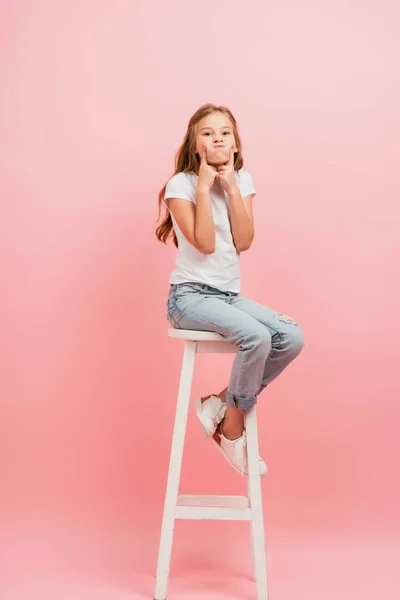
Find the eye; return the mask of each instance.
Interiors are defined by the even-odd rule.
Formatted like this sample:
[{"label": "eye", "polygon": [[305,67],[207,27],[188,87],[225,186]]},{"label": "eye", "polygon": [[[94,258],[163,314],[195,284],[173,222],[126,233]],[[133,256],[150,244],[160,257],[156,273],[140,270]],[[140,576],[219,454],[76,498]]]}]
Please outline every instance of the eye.
[{"label": "eye", "polygon": [[229,131],[225,131],[223,135],[230,135],[230,132]]},{"label": "eye", "polygon": [[210,132],[204,132],[203,136],[204,135],[207,136],[205,135],[210,135]]}]

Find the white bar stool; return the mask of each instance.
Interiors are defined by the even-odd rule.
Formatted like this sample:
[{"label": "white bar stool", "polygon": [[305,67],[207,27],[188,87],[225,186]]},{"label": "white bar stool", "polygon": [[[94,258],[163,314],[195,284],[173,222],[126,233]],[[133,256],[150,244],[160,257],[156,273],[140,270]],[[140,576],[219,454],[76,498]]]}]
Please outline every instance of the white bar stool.
[{"label": "white bar stool", "polygon": [[259,470],[259,457],[256,406],[245,412],[245,423],[247,434],[248,468],[248,496],[206,495],[179,495],[179,485],[187,420],[196,353],[236,353],[237,349],[234,344],[226,342],[223,336],[212,332],[172,329],[168,329],[168,335],[173,338],[183,340],[185,344],[171,448],[169,468],[159,550],[154,600],[166,600],[172,548],[175,519],[191,519],[246,520],[250,522],[252,546],[253,574],[257,591],[257,600],[268,600],[268,590],[261,485]]}]

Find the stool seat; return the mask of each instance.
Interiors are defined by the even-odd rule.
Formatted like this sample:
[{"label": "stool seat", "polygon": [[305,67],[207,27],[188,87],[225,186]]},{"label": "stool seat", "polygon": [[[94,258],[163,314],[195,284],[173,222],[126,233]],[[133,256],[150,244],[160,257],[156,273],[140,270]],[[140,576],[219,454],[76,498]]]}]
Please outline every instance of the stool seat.
[{"label": "stool seat", "polygon": [[185,345],[192,343],[194,347],[195,353],[237,353],[238,349],[233,343],[227,341],[225,337],[215,332],[179,329],[172,329],[171,327],[168,331],[168,336],[185,342]]},{"label": "stool seat", "polygon": [[217,333],[213,332],[205,331],[189,330],[181,329],[173,329],[171,327],[168,331],[168,336],[170,337],[188,341],[217,341],[226,342],[225,338],[221,335]]}]

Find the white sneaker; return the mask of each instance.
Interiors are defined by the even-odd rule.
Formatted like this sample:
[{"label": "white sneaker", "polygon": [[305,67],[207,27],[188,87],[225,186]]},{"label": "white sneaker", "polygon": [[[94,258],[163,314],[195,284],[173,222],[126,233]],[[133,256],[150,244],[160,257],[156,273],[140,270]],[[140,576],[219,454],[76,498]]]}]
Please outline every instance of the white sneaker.
[{"label": "white sneaker", "polygon": [[[220,439],[220,444],[212,436],[211,440],[221,453],[236,471],[240,473],[242,477],[248,474],[247,451],[247,437],[246,430],[244,430],[242,436],[234,441],[227,438],[221,433],[217,433]],[[260,456],[259,459],[259,473],[262,478],[267,474],[267,465]]]},{"label": "white sneaker", "polygon": [[207,437],[214,435],[215,432],[218,425],[224,417],[226,409],[226,404],[217,396],[212,395],[202,403],[201,398],[196,399],[196,410],[197,416]]}]

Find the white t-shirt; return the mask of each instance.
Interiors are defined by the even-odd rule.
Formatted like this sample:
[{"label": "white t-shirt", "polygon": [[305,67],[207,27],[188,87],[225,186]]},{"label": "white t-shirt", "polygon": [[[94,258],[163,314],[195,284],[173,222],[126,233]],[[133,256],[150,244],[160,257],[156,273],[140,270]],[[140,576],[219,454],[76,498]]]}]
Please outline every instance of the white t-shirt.
[{"label": "white t-shirt", "polygon": [[[211,254],[204,254],[199,251],[184,237],[171,212],[172,221],[178,241],[178,251],[176,259],[176,265],[170,276],[170,283],[176,284],[187,282],[194,282],[203,283],[223,291],[240,292],[240,254],[236,249],[233,242],[228,214],[228,195],[223,189],[220,182],[216,181],[210,191],[210,196],[215,228],[215,252]],[[163,202],[168,207],[168,198],[181,198],[196,203],[195,195],[198,179],[197,174],[180,172],[172,177],[167,184]],[[234,171],[242,197],[256,193],[251,176],[247,171],[242,169]]]}]

